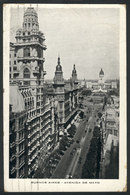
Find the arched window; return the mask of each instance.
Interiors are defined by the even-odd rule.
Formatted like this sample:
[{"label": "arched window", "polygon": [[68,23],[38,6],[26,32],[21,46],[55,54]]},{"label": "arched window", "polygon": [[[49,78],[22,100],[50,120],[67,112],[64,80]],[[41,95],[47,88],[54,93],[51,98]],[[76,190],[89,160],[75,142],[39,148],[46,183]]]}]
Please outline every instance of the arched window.
[{"label": "arched window", "polygon": [[23,73],[23,77],[26,78],[30,78],[30,72],[28,68],[25,68]]},{"label": "arched window", "polygon": [[26,47],[28,48],[24,48],[24,57],[29,57],[30,55],[30,48]]}]

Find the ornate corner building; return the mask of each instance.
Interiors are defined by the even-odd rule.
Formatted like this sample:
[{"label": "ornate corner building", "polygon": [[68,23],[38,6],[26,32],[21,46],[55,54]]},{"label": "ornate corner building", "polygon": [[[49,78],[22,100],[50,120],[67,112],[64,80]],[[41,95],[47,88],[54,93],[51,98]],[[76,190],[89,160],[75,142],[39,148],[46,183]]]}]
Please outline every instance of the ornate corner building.
[{"label": "ornate corner building", "polygon": [[[23,21],[23,25],[22,29],[18,29],[16,33],[16,43],[10,43],[10,107],[11,105],[10,116],[10,177],[14,178],[27,177],[33,177],[35,171],[38,167],[38,162],[41,154],[44,160],[53,148],[54,120],[53,121],[54,109],[53,100],[49,98],[48,99],[46,87],[44,84],[44,76],[46,73],[44,70],[44,63],[45,59],[43,54],[46,49],[45,38],[43,34],[39,29],[38,16],[34,8],[30,8],[25,11]],[[21,123],[23,127],[19,127]],[[18,97],[13,99],[13,96]],[[14,119],[15,117],[16,114],[16,119]],[[27,118],[27,120],[23,119]]]},{"label": "ornate corner building", "polygon": [[45,59],[43,54],[47,48],[45,44],[45,38],[43,33],[39,29],[38,16],[34,8],[28,7],[24,13],[22,28],[17,30],[15,38],[16,38],[16,43],[10,43],[10,60],[9,64],[10,72],[9,70],[10,84],[10,109],[9,144],[9,174],[10,178],[33,178],[38,168],[41,161],[44,163],[49,155],[57,145],[60,135],[65,133],[67,127],[76,115],[77,114],[78,100],[78,91],[79,91],[77,75],[75,64],[72,73],[72,77],[68,80],[64,80],[63,75],[62,67],[60,63],[60,57],[58,57],[58,64],[57,64],[53,83],[51,86],[52,90],[50,93],[48,84],[44,80],[45,73],[44,66]]},{"label": "ornate corner building", "polygon": [[59,136],[60,134],[62,135],[66,130],[66,129],[74,117],[77,113],[79,88],[78,87],[77,70],[76,72],[75,65],[74,66],[72,73],[72,77],[68,80],[64,80],[63,75],[62,67],[60,63],[60,57],[58,57],[58,63],[56,67],[55,75],[53,81],[54,81],[53,86],[54,91],[53,92],[54,97],[56,104],[57,113],[58,117],[59,131]]}]

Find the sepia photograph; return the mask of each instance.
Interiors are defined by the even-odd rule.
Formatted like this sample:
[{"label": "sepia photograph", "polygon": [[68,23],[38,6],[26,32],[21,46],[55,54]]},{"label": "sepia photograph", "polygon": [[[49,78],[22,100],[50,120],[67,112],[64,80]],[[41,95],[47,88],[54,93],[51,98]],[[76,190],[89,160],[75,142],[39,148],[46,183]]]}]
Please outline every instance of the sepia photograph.
[{"label": "sepia photograph", "polygon": [[[125,17],[126,11],[124,5],[73,5],[19,4],[6,4],[4,7],[4,44],[3,48],[4,54],[4,87],[5,91],[4,96],[4,155],[5,181],[5,188],[8,191],[46,191],[52,191],[55,189],[58,191],[66,191],[65,188],[75,191],[78,187],[79,181],[80,191],[90,191],[102,189],[108,191],[123,190],[126,186],[126,168],[127,164],[126,157],[126,75],[125,26]],[[33,185],[37,186],[33,190]]]}]

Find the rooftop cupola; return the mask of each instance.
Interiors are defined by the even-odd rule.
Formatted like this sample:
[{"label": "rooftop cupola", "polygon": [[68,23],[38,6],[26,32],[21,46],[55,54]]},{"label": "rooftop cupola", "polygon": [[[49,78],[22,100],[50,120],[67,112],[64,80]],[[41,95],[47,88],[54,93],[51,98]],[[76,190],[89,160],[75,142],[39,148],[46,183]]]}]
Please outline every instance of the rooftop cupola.
[{"label": "rooftop cupola", "polygon": [[58,62],[56,68],[54,79],[54,84],[57,85],[64,85],[64,81],[63,74],[62,67],[60,63],[60,57],[58,57]]},{"label": "rooftop cupola", "polygon": [[38,16],[34,8],[33,7],[29,7],[29,9],[28,7],[24,13],[24,17],[23,28],[24,31],[31,31],[33,28],[35,31],[39,31],[39,29]]},{"label": "rooftop cupola", "polygon": [[60,64],[60,57],[58,57],[58,63],[56,67],[56,71],[62,71],[62,66]]}]

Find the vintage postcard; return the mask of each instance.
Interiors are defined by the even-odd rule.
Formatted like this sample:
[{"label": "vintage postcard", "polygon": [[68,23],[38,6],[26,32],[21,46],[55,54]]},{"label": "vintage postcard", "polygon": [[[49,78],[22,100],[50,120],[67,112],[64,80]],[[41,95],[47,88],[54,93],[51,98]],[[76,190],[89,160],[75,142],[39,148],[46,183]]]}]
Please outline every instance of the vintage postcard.
[{"label": "vintage postcard", "polygon": [[126,135],[127,131],[126,122],[126,6],[118,4],[93,5],[71,4],[4,4],[3,9],[3,57],[4,61],[3,68],[4,98],[4,174],[4,190],[10,192],[77,192],[106,191],[110,192],[127,191],[127,166]]}]

